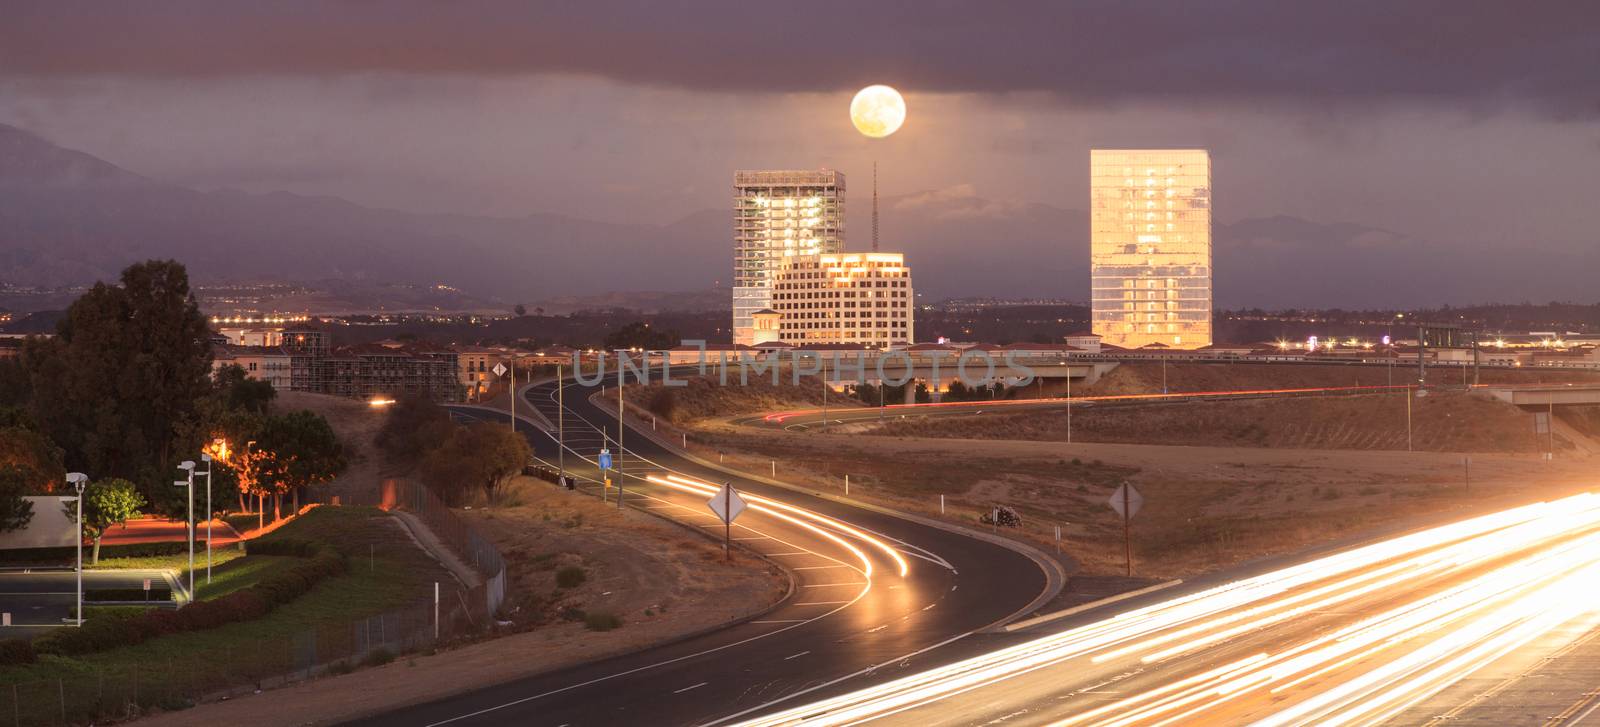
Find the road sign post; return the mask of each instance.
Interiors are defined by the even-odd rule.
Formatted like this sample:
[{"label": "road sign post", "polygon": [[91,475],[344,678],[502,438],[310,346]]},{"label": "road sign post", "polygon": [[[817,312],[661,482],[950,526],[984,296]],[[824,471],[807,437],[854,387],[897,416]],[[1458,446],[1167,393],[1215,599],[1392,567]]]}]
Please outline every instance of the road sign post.
[{"label": "road sign post", "polygon": [[724,544],[725,560],[731,561],[731,524],[748,506],[732,487],[730,483],[725,483],[721,489],[708,501],[708,505],[712,511],[725,525],[725,540]]},{"label": "road sign post", "polygon": [[1126,576],[1132,577],[1131,544],[1131,519],[1138,511],[1142,507],[1143,497],[1130,483],[1124,482],[1113,492],[1108,501],[1111,507],[1122,516],[1125,545]]}]

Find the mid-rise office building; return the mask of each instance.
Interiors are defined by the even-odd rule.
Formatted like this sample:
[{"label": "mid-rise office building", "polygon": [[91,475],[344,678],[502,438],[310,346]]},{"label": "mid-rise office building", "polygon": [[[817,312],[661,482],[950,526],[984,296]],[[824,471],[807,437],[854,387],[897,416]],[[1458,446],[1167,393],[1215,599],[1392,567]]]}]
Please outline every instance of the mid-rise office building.
[{"label": "mid-rise office building", "polygon": [[1091,242],[1092,328],[1105,344],[1128,348],[1157,344],[1182,349],[1199,348],[1212,344],[1212,256],[1211,171],[1208,151],[1199,149],[1091,150]]},{"label": "mid-rise office building", "polygon": [[843,173],[829,170],[741,171],[735,173],[734,194],[734,267],[732,297],[733,343],[749,345],[754,342],[754,312],[773,308],[773,284],[780,265],[792,257],[842,252],[844,248],[845,180]]},{"label": "mid-rise office building", "polygon": [[901,253],[864,252],[808,255],[785,257],[775,277],[772,307],[778,314],[779,340],[793,345],[822,344],[855,344],[880,348],[914,341],[914,292],[911,273]]}]

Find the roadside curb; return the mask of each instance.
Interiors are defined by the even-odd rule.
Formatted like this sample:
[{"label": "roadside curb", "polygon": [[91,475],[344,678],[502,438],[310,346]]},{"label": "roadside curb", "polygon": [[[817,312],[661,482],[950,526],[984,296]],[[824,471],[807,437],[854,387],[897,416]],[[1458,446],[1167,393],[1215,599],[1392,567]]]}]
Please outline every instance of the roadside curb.
[{"label": "roadside curb", "polygon": [[[747,479],[834,502],[895,517],[922,525],[980,540],[1014,551],[1032,560],[1045,573],[1046,583],[1042,592],[1024,607],[976,631],[989,632],[1038,609],[1056,597],[1064,586],[1067,572],[1063,564],[1031,545],[935,519],[787,483],[764,476],[736,470],[702,458],[665,439],[655,430],[636,427],[636,431],[665,449],[702,466]],[[605,411],[604,403],[594,401],[597,393],[590,396],[590,402]],[[629,415],[637,420],[637,415]]]},{"label": "roadside curb", "polygon": [[1117,594],[1065,609],[1008,624],[998,631],[1010,633],[1027,629],[1122,601],[1182,584],[1182,578],[1169,581]]}]

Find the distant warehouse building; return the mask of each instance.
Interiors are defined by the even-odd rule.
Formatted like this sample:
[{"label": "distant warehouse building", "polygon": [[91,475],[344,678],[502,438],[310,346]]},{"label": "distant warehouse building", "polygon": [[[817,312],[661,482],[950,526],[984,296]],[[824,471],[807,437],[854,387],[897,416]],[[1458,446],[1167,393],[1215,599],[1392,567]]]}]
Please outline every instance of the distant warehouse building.
[{"label": "distant warehouse building", "polygon": [[913,342],[915,330],[914,315],[915,303],[911,272],[901,253],[879,252],[854,252],[785,257],[775,276],[771,310],[777,313],[778,341],[797,346],[815,344],[851,344],[877,348]]},{"label": "distant warehouse building", "polygon": [[1211,166],[1208,151],[1200,149],[1091,150],[1091,248],[1092,330],[1109,346],[1131,349],[1158,343],[1172,348],[1193,349],[1212,345],[1212,273]]}]

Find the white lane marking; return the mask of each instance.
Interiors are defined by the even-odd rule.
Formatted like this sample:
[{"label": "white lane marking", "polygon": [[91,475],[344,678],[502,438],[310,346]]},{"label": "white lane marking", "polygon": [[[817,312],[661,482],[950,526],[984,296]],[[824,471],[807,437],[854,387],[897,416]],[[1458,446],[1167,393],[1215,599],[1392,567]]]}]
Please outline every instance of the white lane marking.
[{"label": "white lane marking", "polygon": [[784,619],[780,620],[755,620],[748,622],[754,624],[768,624],[791,623],[804,623],[813,619]]},{"label": "white lane marking", "polygon": [[851,566],[841,564],[839,565],[807,566],[801,567],[792,567],[791,570],[806,570],[823,569],[846,568]]},{"label": "white lane marking", "polygon": [[[819,555],[808,551],[798,551],[796,552],[786,552],[765,554],[769,557],[791,556],[812,555]],[[845,567],[854,569],[854,567],[849,565],[841,565],[840,567]],[[818,556],[822,558],[827,556]],[[835,566],[827,566],[831,568]]]},{"label": "white lane marking", "polygon": [[888,627],[888,624],[884,624],[877,627],[867,630],[867,633],[873,633],[884,629]]},{"label": "white lane marking", "polygon": [[852,603],[854,601],[823,601],[821,602],[815,602],[795,603],[794,606],[807,606],[830,605],[835,605]]},{"label": "white lane marking", "polygon": [[678,694],[686,692],[706,685],[709,682],[702,682],[691,686],[676,690],[674,690],[673,694]]},{"label": "white lane marking", "polygon": [[848,586],[854,586],[867,585],[867,582],[843,582],[839,583],[806,584],[801,586],[803,588],[816,588],[825,587]]},{"label": "white lane marking", "polygon": [[782,660],[791,660],[811,653],[809,649],[786,657]]}]

